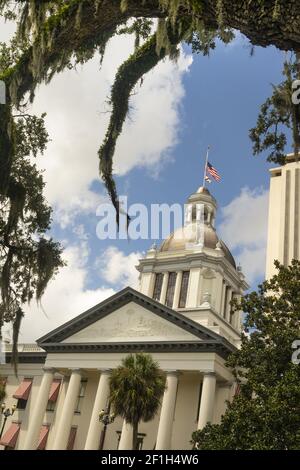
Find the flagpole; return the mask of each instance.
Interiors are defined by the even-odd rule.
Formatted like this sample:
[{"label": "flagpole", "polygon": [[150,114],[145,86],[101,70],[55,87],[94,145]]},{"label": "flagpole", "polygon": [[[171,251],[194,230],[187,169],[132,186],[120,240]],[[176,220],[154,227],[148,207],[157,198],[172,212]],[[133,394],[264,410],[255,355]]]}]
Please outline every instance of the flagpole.
[{"label": "flagpole", "polygon": [[208,161],[208,157],[210,148],[210,146],[208,146],[205,160],[204,172],[203,179],[203,187],[205,187],[205,183],[206,179],[205,180],[206,174],[207,165]]}]

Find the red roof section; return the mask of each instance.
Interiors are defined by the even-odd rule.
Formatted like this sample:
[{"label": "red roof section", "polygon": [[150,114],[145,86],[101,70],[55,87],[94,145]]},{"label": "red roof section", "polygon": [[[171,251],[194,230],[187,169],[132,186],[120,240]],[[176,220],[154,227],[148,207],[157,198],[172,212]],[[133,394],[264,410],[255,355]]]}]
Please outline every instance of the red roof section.
[{"label": "red roof section", "polygon": [[2,438],[0,442],[1,445],[13,448],[15,447],[18,437],[20,429],[20,423],[12,423],[11,425]]},{"label": "red roof section", "polygon": [[28,400],[29,395],[31,388],[33,380],[34,379],[24,378],[13,396],[14,398],[19,399]]},{"label": "red roof section", "polygon": [[49,425],[43,425],[41,428],[39,439],[38,443],[37,450],[45,450],[48,437],[48,435],[50,427]]},{"label": "red roof section", "polygon": [[61,381],[60,379],[54,379],[51,385],[49,396],[48,400],[51,402],[56,402],[58,397]]}]

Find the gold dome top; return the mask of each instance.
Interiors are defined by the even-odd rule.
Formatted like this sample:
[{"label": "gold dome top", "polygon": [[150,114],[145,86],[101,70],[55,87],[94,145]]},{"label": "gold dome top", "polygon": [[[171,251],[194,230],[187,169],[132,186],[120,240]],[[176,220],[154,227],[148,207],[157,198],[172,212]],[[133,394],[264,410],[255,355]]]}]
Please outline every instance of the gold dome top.
[{"label": "gold dome top", "polygon": [[[189,248],[189,246],[195,245],[196,248],[198,236],[198,229],[197,222],[193,222],[185,226],[179,228],[172,233],[161,245],[159,251],[162,252],[166,252],[183,251]],[[218,238],[215,230],[212,226],[205,224],[204,227],[204,248],[214,249],[221,249],[224,253],[225,257],[230,263],[234,268],[237,268],[233,257],[230,251],[224,242]]]},{"label": "gold dome top", "polygon": [[201,194],[202,193],[206,194],[211,195],[209,191],[206,187],[201,186],[201,187],[198,188],[197,193]]},{"label": "gold dome top", "polygon": [[[217,202],[206,187],[200,186],[197,191],[190,195],[187,201],[188,210],[185,225],[176,230],[166,239],[162,243],[159,250],[161,252],[165,252],[184,251],[199,246],[203,243],[203,248],[214,250],[222,250],[227,261],[236,269],[236,263],[230,251],[224,242],[218,238],[214,225],[217,206]],[[203,205],[203,220],[197,220],[197,204]],[[200,230],[204,230],[204,234],[200,234]]]}]

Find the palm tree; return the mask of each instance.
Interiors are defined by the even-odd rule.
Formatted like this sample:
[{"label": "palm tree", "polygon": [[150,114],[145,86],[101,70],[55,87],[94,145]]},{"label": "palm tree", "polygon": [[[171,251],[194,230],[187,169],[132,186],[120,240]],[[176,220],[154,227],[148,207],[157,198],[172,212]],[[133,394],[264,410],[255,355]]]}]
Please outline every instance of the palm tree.
[{"label": "palm tree", "polygon": [[160,405],[160,401],[165,389],[165,374],[160,370],[158,365],[149,354],[138,353],[129,355],[122,360],[122,364],[117,368],[113,370],[110,379],[110,401],[115,413],[125,419],[127,423],[131,424],[133,429],[133,434],[132,449],[136,451],[137,447],[138,426],[141,420],[147,422],[154,418]]}]

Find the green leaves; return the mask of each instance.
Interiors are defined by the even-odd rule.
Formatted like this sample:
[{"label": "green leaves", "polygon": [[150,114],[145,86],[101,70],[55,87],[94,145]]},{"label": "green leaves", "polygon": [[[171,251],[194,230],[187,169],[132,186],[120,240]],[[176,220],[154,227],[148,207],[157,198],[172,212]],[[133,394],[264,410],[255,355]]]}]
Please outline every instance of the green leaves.
[{"label": "green leaves", "polygon": [[[132,425],[136,434],[139,422],[142,420],[146,422],[151,420],[155,415],[160,405],[160,401],[165,388],[165,377],[158,365],[149,354],[138,353],[134,355],[129,355],[122,360],[122,365],[112,371],[110,382],[110,402],[116,415],[119,415]],[[135,434],[134,439],[137,439]]]},{"label": "green leaves", "polygon": [[293,81],[298,78],[298,66],[294,59],[289,62],[285,61],[283,72],[285,79],[282,83],[277,86],[273,86],[273,94],[261,107],[257,120],[256,127],[251,129],[249,133],[251,139],[253,143],[253,153],[256,155],[267,150],[268,151],[267,160],[281,164],[285,164],[285,149],[287,142],[286,132],[291,133],[295,153],[298,153],[300,146],[300,106],[293,103],[292,98],[293,91],[292,87]]},{"label": "green leaves", "polygon": [[270,281],[264,282],[257,291],[246,295],[235,308],[243,310],[246,314],[245,329],[252,333],[248,335],[242,335],[241,349],[229,357],[228,363],[238,380],[242,381],[240,394],[234,398],[223,417],[220,425],[210,425],[194,433],[192,438],[195,445],[201,449],[258,449],[300,449],[300,366],[292,363],[292,342],[300,337],[300,261],[293,260],[291,266],[286,268],[279,263],[275,262],[278,272]]},{"label": "green leaves", "polygon": [[17,344],[24,306],[35,295],[38,301],[44,292],[49,281],[57,271],[58,267],[64,264],[61,259],[61,248],[59,244],[45,237],[46,231],[50,228],[51,216],[51,210],[43,196],[44,183],[41,174],[31,160],[39,153],[43,153],[49,140],[44,123],[45,114],[40,117],[23,114],[12,116],[10,103],[1,107],[0,113],[3,118],[0,122],[0,142],[3,146],[1,156],[1,175],[3,179],[0,188],[0,286],[1,290],[0,311],[0,329],[4,322],[11,322],[13,326],[13,364],[17,365]]},{"label": "green leaves", "polygon": [[24,114],[17,115],[18,118],[16,124],[16,153],[25,157],[32,155],[35,158],[39,153],[43,154],[49,141],[49,136],[46,129],[45,125],[45,121],[46,113],[43,113],[40,117],[32,115],[28,115]]},{"label": "green leaves", "polygon": [[52,240],[53,239],[47,240],[45,238],[41,237],[37,245],[35,273],[36,273],[36,299],[40,300],[50,280],[54,275],[57,271],[58,266],[61,266],[62,264],[60,257],[60,245]]}]

